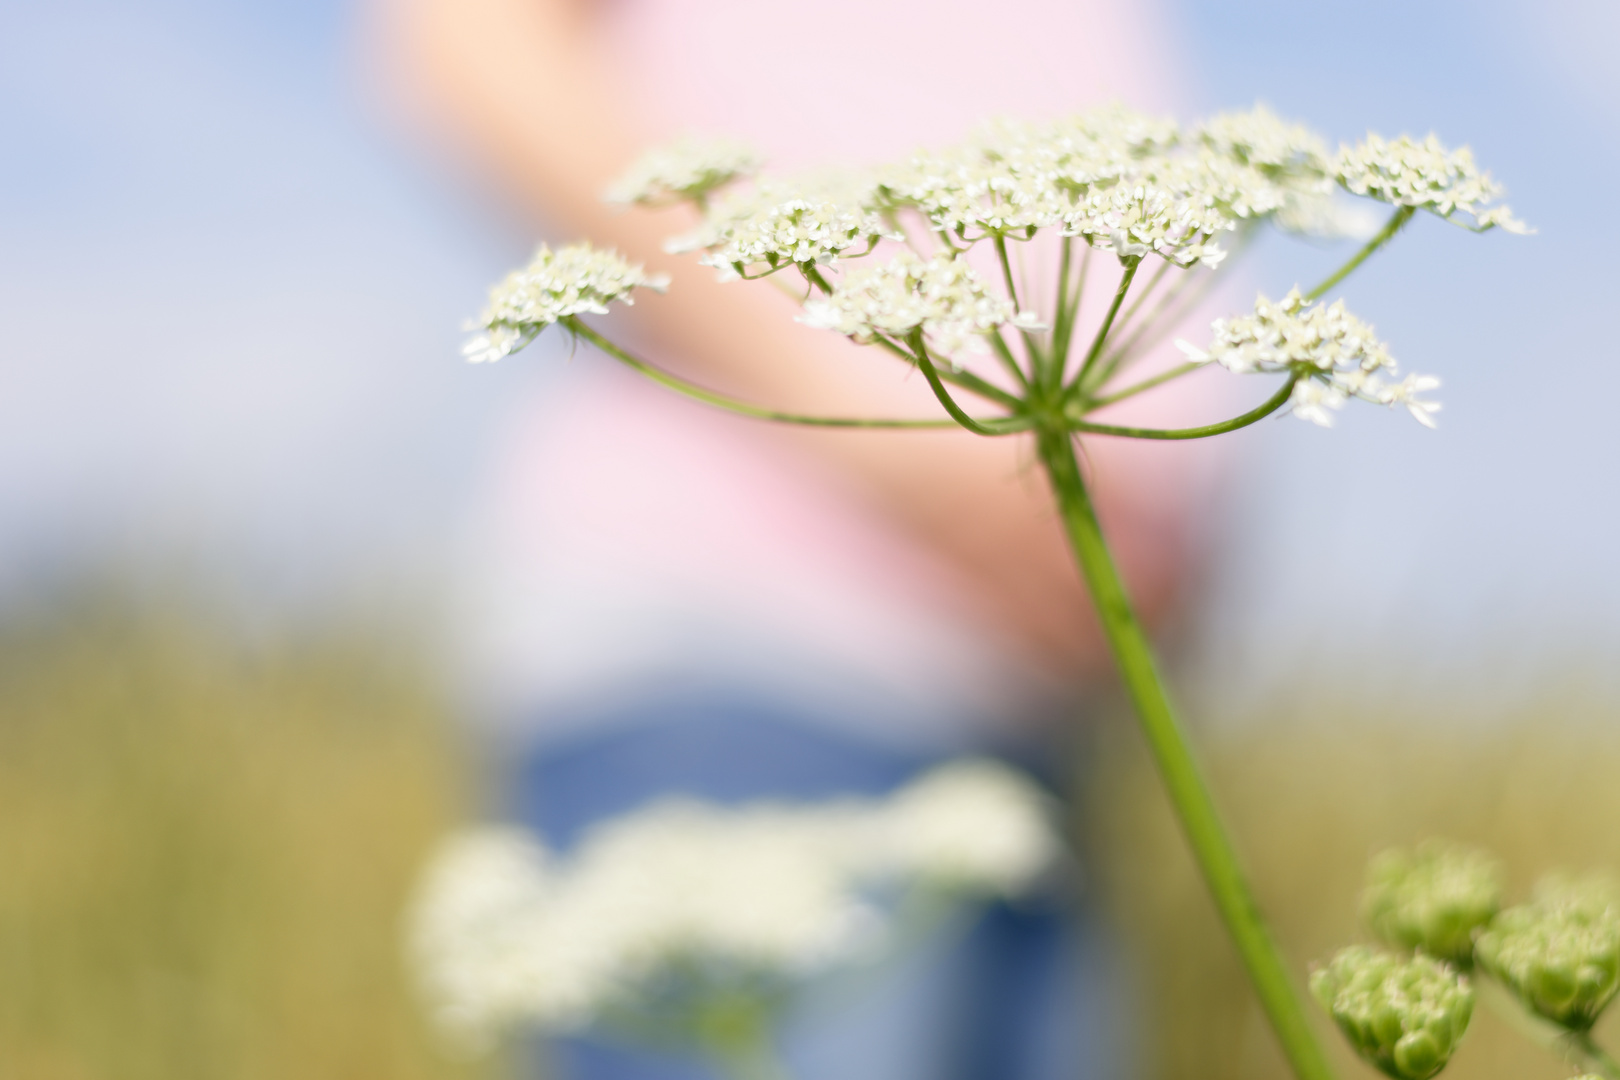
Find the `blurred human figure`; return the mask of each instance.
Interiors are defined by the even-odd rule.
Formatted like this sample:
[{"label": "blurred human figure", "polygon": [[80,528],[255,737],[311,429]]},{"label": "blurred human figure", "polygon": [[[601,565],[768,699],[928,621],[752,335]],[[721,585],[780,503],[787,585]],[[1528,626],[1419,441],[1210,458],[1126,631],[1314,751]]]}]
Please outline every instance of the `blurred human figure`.
[{"label": "blurred human figure", "polygon": [[[703,409],[589,355],[524,407],[493,475],[472,578],[482,599],[473,648],[480,690],[522,739],[513,785],[513,810],[564,845],[589,823],[670,791],[735,799],[885,790],[935,756],[993,745],[1059,774],[1069,692],[1106,670],[1103,646],[1026,441],[952,433],[837,432],[776,428]],[[791,302],[764,282],[717,284],[710,269],[663,254],[662,240],[693,225],[685,211],[616,213],[600,194],[646,147],[686,131],[738,137],[762,149],[773,168],[873,162],[956,139],[989,115],[1055,116],[1117,98],[1148,109],[1167,103],[1165,46],[1150,7],[1089,0],[1010,0],[994,7],[965,1],[832,0],[813,6],[743,0],[390,0],[378,20],[400,96],[454,152],[484,168],[520,212],[558,242],[585,236],[672,276],[672,289],[613,316],[615,329],[673,370],[751,401],[803,411],[850,415],[934,414],[926,386],[896,362],[794,322]],[[1077,946],[1052,915],[1003,912],[986,922],[972,951],[946,963],[962,993],[932,996],[922,1023],[937,1059],[911,1055],[914,1076],[1071,1077],[1082,1061],[1109,1068],[1101,1030],[1081,1035],[1080,997],[1097,989],[1063,967]],[[1101,443],[1088,447],[1104,517],[1139,603],[1151,619],[1169,610],[1186,576],[1195,456]],[[634,1075],[634,1062],[578,1045],[571,1066],[592,1077]]]}]

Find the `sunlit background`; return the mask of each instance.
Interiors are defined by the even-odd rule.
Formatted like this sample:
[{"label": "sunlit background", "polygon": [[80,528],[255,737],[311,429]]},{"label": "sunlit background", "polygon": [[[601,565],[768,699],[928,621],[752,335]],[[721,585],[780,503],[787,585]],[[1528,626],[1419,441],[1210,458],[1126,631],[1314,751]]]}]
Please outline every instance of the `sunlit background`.
[{"label": "sunlit background", "polygon": [[[163,1063],[189,1059],[194,1076],[417,1076],[455,1072],[420,1035],[389,944],[410,863],[433,832],[479,802],[445,727],[474,689],[457,683],[466,610],[456,590],[479,547],[474,509],[517,402],[557,377],[552,354],[474,370],[457,362],[462,321],[533,240],[453,162],[429,161],[374,100],[352,41],[354,12],[341,3],[22,2],[0,1],[0,638],[0,894],[0,1077],[184,1076]],[[1343,290],[1409,367],[1444,377],[1439,432],[1370,409],[1348,410],[1332,432],[1281,419],[1244,432],[1204,601],[1174,644],[1189,711],[1225,735],[1211,749],[1231,799],[1290,948],[1313,956],[1351,934],[1354,880],[1368,848],[1432,827],[1497,844],[1522,880],[1546,862],[1616,860],[1612,790],[1620,626],[1618,366],[1612,361],[1620,220],[1610,209],[1620,165],[1620,7],[1597,0],[1333,4],[1170,0],[1163,41],[1140,62],[1180,74],[1184,117],[1262,100],[1336,139],[1405,131],[1471,145],[1537,236],[1473,238],[1426,216]],[[1167,961],[1163,927],[1198,925],[1200,899],[1167,832],[1097,815],[1086,826],[1113,878],[1155,944],[1144,986],[1189,1016],[1235,979],[1210,930]],[[132,844],[140,857],[215,867],[185,901],[222,915],[201,943],[171,929],[163,879],[45,870],[40,851],[114,851]],[[1169,1050],[1143,1059],[1175,1074],[1255,1075],[1277,1066],[1253,1017],[1197,1031],[1219,1054]],[[1344,253],[1276,240],[1257,251],[1250,273],[1274,292],[1318,277]],[[222,780],[185,789],[228,810],[201,836],[159,791],[217,769]],[[297,948],[240,953],[264,928],[233,899],[254,895]],[[117,1002],[158,1000],[192,1002],[162,1032]],[[1109,798],[1148,798],[1150,783],[1135,765],[1115,771]],[[1285,828],[1255,790],[1280,790],[1310,827]],[[321,975],[322,940],[353,951],[353,965]],[[263,974],[293,955],[308,983]],[[241,995],[195,1002],[185,980]],[[221,645],[208,619],[226,620],[245,645]],[[1437,789],[1422,787],[1423,761],[1446,761]],[[99,939],[138,960],[87,959]],[[281,908],[255,890],[260,879],[286,884]],[[36,955],[48,955],[61,984],[41,984]],[[368,1019],[327,1025],[348,1000]],[[1562,1073],[1507,1057],[1524,1076]],[[316,912],[303,939],[288,912]]]}]

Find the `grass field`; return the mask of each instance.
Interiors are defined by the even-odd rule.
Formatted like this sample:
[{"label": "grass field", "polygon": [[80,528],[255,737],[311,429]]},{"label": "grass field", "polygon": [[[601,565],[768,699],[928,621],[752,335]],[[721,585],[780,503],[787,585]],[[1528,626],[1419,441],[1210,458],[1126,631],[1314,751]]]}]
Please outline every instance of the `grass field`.
[{"label": "grass field", "polygon": [[440,1056],[425,1031],[402,970],[399,911],[424,848],[466,806],[466,779],[433,687],[409,661],[355,635],[309,636],[249,647],[206,620],[144,605],[95,599],[15,618],[0,629],[0,1076],[7,1080],[366,1080],[451,1080],[473,1072]]}]

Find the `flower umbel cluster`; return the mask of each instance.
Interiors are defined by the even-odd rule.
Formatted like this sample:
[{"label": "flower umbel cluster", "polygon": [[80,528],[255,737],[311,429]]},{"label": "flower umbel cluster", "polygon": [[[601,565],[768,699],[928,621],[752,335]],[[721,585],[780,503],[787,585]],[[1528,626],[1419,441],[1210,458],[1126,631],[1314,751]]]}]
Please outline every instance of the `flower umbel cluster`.
[{"label": "flower umbel cluster", "polygon": [[1371,327],[1346,311],[1342,303],[1306,305],[1297,287],[1278,302],[1259,295],[1253,315],[1216,320],[1212,327],[1214,341],[1206,351],[1179,339],[1176,343],[1193,362],[1214,362],[1238,374],[1287,372],[1296,377],[1291,404],[1295,415],[1322,426],[1332,425],[1332,413],[1353,397],[1383,405],[1404,405],[1418,421],[1432,428],[1439,404],[1418,399],[1416,395],[1439,386],[1438,378],[1414,375],[1393,383],[1384,379],[1397,373],[1397,365]]},{"label": "flower umbel cluster", "polygon": [[610,250],[599,250],[583,242],[553,250],[543,244],[529,265],[512,273],[491,291],[487,308],[468,328],[481,331],[463,348],[463,355],[471,362],[497,361],[527,345],[542,329],[566,317],[584,313],[606,314],[609,302],[618,301],[633,305],[633,290],[641,287],[663,292],[669,282],[665,275],[647,275],[641,266],[632,264]]},{"label": "flower umbel cluster", "polygon": [[1515,234],[1531,231],[1504,205],[1488,206],[1502,191],[1488,174],[1479,170],[1468,147],[1450,151],[1432,134],[1421,142],[1404,135],[1390,141],[1370,133],[1365,141],[1352,148],[1342,147],[1335,165],[1335,176],[1348,191],[1398,206],[1425,209],[1451,221],[1459,211],[1473,220],[1457,222],[1480,232],[1497,226]]},{"label": "flower umbel cluster", "polygon": [[1311,976],[1310,989],[1359,1053],[1393,1080],[1427,1080],[1445,1067],[1468,1025],[1475,997],[1466,979],[1444,963],[1420,954],[1408,960],[1364,946],[1349,946]]},{"label": "flower umbel cluster", "polygon": [[1362,916],[1380,938],[1401,948],[1416,949],[1465,969],[1473,962],[1474,932],[1489,923],[1501,905],[1501,867],[1494,857],[1483,851],[1430,840],[1414,849],[1393,849],[1380,854],[1370,863],[1362,903]]},{"label": "flower umbel cluster", "polygon": [[813,327],[833,330],[865,343],[880,335],[902,339],[919,330],[926,334],[937,351],[948,356],[965,347],[984,352],[984,335],[1007,323],[1023,329],[1040,329],[1039,320],[1031,313],[1015,311],[1013,303],[990,292],[983,281],[964,260],[944,253],[927,261],[906,251],[887,263],[853,271],[843,277],[830,296],[808,301],[800,321]]},{"label": "flower umbel cluster", "polygon": [[825,176],[786,180],[769,178],[751,190],[735,192],[717,202],[696,234],[671,240],[667,246],[674,253],[703,249],[702,263],[718,268],[723,278],[750,277],[796,264],[802,268],[834,264],[839,258],[868,254],[881,239],[898,239],[897,234],[870,205],[870,184],[851,176]]},{"label": "flower umbel cluster", "polygon": [[556,859],[519,830],[474,829],[447,842],[424,878],[415,911],[413,945],[422,983],[447,1031],[476,1046],[516,1023],[567,1031],[600,1022],[632,1021],[639,1030],[691,1014],[718,994],[778,998],[801,979],[881,950],[896,918],[896,896],[919,891],[956,897],[1012,895],[1026,889],[1053,864],[1059,846],[1040,795],[1023,779],[1000,766],[972,761],[938,769],[881,803],[847,801],[816,807],[759,806],[729,810],[690,801],[664,802],[597,827],[568,859]]},{"label": "flower umbel cluster", "polygon": [[685,201],[705,202],[710,193],[738,179],[755,173],[763,163],[758,154],[745,144],[725,139],[703,140],[688,137],[648,152],[632,166],[630,170],[609,188],[605,195],[607,202],[648,206],[662,206]]},{"label": "flower umbel cluster", "polygon": [[1476,940],[1476,956],[1481,966],[1508,985],[1534,1013],[1577,1032],[1589,1029],[1620,988],[1620,903],[1602,886],[1553,880],[1545,883],[1531,903],[1503,910]]}]

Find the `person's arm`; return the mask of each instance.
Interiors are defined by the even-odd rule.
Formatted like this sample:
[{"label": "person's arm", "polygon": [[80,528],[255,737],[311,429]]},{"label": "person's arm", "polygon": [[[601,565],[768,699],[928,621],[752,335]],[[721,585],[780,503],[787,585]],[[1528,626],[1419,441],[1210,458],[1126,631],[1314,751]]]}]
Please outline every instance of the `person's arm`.
[{"label": "person's arm", "polygon": [[[925,385],[873,349],[863,365],[839,354],[853,345],[793,322],[791,302],[765,282],[717,283],[712,269],[662,253],[662,241],[692,225],[686,211],[620,213],[601,202],[601,192],[647,147],[634,101],[625,100],[595,29],[591,4],[582,0],[384,0],[378,26],[409,104],[474,160],[489,165],[519,205],[534,216],[670,274],[673,284],[667,296],[648,295],[620,317],[637,320],[640,335],[656,339],[688,376],[757,404],[832,415],[935,415]],[[836,468],[872,504],[962,570],[979,601],[1055,666],[1099,662],[1101,642],[1025,438],[985,439],[962,432],[834,432],[780,429]],[[1173,598],[1182,575],[1182,519],[1129,492],[1130,477],[1109,461],[1097,470],[1103,509],[1140,606],[1151,617]],[[1113,447],[1094,449],[1111,459]]]}]

